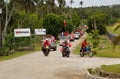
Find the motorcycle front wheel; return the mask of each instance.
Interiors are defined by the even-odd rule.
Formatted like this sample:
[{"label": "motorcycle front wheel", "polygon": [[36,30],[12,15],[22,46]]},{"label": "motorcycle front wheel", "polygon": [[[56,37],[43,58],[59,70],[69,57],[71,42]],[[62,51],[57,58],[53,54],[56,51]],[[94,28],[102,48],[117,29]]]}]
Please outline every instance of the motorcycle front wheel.
[{"label": "motorcycle front wheel", "polygon": [[70,51],[67,51],[66,56],[69,57],[70,55]]},{"label": "motorcycle front wheel", "polygon": [[81,51],[80,54],[81,57],[85,57],[83,56],[85,55],[83,51]]},{"label": "motorcycle front wheel", "polygon": [[66,51],[62,52],[62,56],[65,57],[66,52],[64,52]]},{"label": "motorcycle front wheel", "polygon": [[90,56],[88,57],[93,57],[93,52],[91,50],[88,55]]},{"label": "motorcycle front wheel", "polygon": [[49,52],[49,50],[45,50],[44,53],[45,56],[48,56]]}]

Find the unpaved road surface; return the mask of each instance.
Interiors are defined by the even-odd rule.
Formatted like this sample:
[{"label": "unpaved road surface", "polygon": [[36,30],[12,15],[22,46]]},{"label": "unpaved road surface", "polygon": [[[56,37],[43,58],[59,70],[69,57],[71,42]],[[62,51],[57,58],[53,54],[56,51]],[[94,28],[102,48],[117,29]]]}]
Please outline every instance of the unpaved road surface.
[{"label": "unpaved road surface", "polygon": [[[59,45],[57,51],[51,51],[49,55],[50,56],[45,57],[41,51],[26,55],[12,59],[3,61],[0,61],[0,79],[86,79],[85,75],[87,70],[85,69],[93,67],[91,68],[99,67],[99,66],[104,64],[108,65],[115,64],[120,64],[120,58],[104,58],[94,57],[90,58],[87,56],[83,57],[83,58],[78,55],[71,54],[69,58],[63,58],[61,52],[60,54],[59,47],[60,47]],[[71,50],[75,48],[75,46],[77,46],[80,41],[81,40],[75,40],[77,41],[73,42]]]}]

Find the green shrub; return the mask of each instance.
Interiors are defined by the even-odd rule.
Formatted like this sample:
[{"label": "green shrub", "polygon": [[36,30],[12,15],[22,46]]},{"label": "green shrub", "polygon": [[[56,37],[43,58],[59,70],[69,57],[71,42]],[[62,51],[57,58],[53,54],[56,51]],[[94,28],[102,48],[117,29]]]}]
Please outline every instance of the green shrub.
[{"label": "green shrub", "polygon": [[18,47],[15,45],[15,37],[13,35],[9,34],[5,37],[5,42],[4,46],[8,48],[10,50],[14,50]]},{"label": "green shrub", "polygon": [[6,56],[10,54],[9,49],[10,48],[5,47],[1,47],[0,50],[0,56]]}]

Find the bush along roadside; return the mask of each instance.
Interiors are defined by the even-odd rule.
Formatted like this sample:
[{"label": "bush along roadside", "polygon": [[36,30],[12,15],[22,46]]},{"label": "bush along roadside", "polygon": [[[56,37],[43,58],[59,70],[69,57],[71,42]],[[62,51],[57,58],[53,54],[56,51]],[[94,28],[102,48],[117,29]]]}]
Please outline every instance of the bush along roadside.
[{"label": "bush along roadside", "polygon": [[0,49],[0,56],[7,56],[12,54],[15,53],[15,50],[17,46],[15,46],[13,40],[14,42],[14,38],[10,35],[8,35],[5,37],[4,44]]},{"label": "bush along roadside", "polygon": [[91,75],[102,78],[103,76],[103,78],[112,79],[119,79],[120,78],[120,74],[115,73],[111,72],[106,72],[100,68],[93,69],[89,68],[88,67],[88,71]]},{"label": "bush along roadside", "polygon": [[35,49],[36,45],[35,47],[36,43],[38,48],[38,45],[40,48],[40,40],[41,38],[33,36],[29,37],[27,37],[15,38],[14,35],[10,35],[10,34],[6,36],[4,41],[4,45],[0,48],[0,56],[6,56],[16,53],[18,51],[24,51],[29,50],[27,51],[31,50],[35,50]]}]

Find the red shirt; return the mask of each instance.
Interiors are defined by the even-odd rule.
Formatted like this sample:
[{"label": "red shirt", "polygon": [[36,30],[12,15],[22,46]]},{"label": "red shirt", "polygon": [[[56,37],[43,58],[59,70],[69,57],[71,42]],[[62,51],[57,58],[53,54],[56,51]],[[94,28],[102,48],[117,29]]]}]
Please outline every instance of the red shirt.
[{"label": "red shirt", "polygon": [[71,47],[72,46],[71,43],[67,43],[67,44],[64,43],[61,45]]},{"label": "red shirt", "polygon": [[45,47],[46,45],[49,46],[50,46],[50,42],[46,40],[44,43]]},{"label": "red shirt", "polygon": [[87,42],[85,41],[83,42],[82,43],[82,48],[85,48],[87,46]]}]

